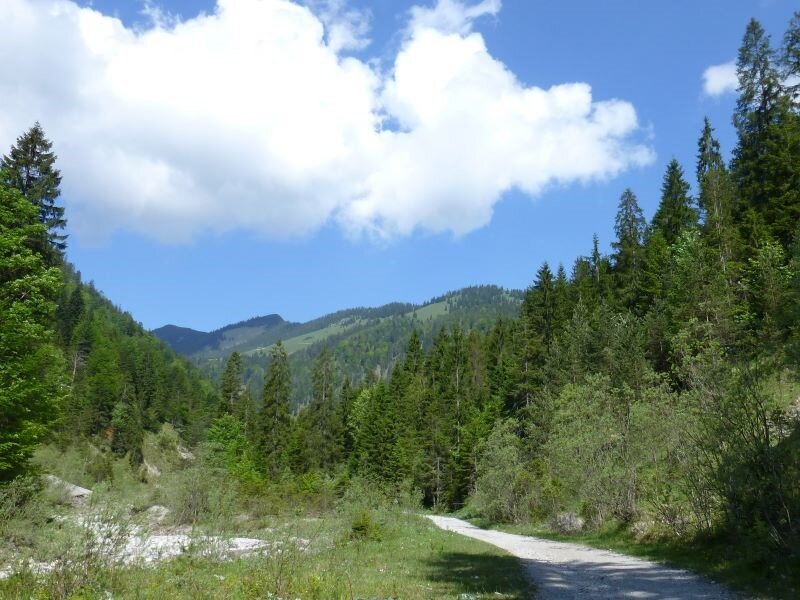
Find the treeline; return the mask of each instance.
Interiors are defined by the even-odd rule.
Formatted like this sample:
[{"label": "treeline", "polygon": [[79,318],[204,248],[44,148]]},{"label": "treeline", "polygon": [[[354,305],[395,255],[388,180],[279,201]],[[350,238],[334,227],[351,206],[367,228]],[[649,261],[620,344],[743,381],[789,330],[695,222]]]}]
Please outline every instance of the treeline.
[{"label": "treeline", "polygon": [[64,209],[58,205],[61,178],[51,144],[38,123],[18,138],[0,164],[0,397],[0,484],[26,472],[33,449],[48,436],[65,446],[83,437],[92,439],[105,451],[128,456],[134,464],[140,463],[143,434],[168,422],[178,427],[189,441],[200,439],[210,419],[208,406],[216,406],[217,391],[198,371],[102,296],[91,283],[86,284],[63,256],[67,246]]},{"label": "treeline", "polygon": [[[466,330],[488,331],[499,316],[512,318],[518,311],[522,295],[519,291],[486,285],[469,287],[431,300],[423,307],[396,303],[375,309],[353,309],[338,312],[333,315],[347,315],[344,323],[348,328],[289,354],[289,359],[292,375],[292,411],[309,404],[312,396],[312,365],[318,354],[326,347],[337,366],[339,376],[357,382],[370,375],[382,377],[389,373],[403,356],[411,332],[416,330],[425,348],[430,348],[441,327],[458,326]],[[258,397],[262,390],[269,351],[240,353],[243,366],[243,380],[252,395]],[[198,367],[215,381],[219,381],[225,366],[224,358],[211,359],[201,356],[194,360]],[[317,326],[332,325],[340,322],[330,317],[309,322]],[[315,332],[311,325],[304,324],[304,333]]]},{"label": "treeline", "polygon": [[702,532],[725,532],[763,553],[770,549],[796,558],[800,544],[800,448],[797,370],[800,346],[800,32],[798,12],[777,52],[757,20],[749,22],[738,57],[739,95],[734,121],[739,140],[728,165],[707,119],[697,140],[696,195],[682,167],[674,159],[666,166],[658,209],[648,223],[631,189],[620,196],[611,254],[602,254],[596,237],[588,255],[577,258],[569,271],[542,264],[515,320],[498,320],[486,333],[443,327],[427,349],[414,332],[401,359],[387,376],[370,371],[361,380],[338,379],[330,352],[321,352],[312,368],[311,402],[295,418],[291,416],[291,373],[284,349],[277,345],[267,366],[261,409],[242,389],[240,356],[231,357],[223,381],[226,400],[210,434],[242,477],[257,486],[308,473],[367,476],[383,484],[420,488],[427,505],[445,509],[467,505],[494,520],[539,520],[569,512],[596,526],[612,520],[676,536]]}]

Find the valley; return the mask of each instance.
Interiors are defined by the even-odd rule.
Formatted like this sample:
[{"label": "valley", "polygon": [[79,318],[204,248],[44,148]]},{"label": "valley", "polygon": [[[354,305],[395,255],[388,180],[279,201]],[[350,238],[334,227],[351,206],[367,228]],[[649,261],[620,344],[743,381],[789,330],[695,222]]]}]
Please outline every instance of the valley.
[{"label": "valley", "polygon": [[[797,600],[800,590],[800,15],[787,1],[680,3],[540,3],[521,0],[363,0],[147,0],[0,0],[0,57],[0,92],[0,278],[0,599],[18,600],[212,599],[257,600],[451,600],[609,598]],[[231,321],[252,316],[205,332],[190,325]],[[304,322],[289,319],[349,306]]]}]

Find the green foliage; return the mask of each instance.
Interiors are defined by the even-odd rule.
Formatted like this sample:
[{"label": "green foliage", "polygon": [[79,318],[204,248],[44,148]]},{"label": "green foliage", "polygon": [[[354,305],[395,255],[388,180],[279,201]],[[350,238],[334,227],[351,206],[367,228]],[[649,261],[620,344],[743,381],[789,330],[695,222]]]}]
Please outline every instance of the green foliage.
[{"label": "green foliage", "polygon": [[48,267],[37,243],[43,234],[44,226],[38,221],[36,208],[16,190],[0,183],[0,483],[9,481],[26,470],[28,461],[36,445],[43,437],[59,412],[64,394],[64,366],[62,357],[54,345],[51,325],[61,281],[59,269]]},{"label": "green foliage", "polygon": [[270,353],[270,360],[262,396],[262,405],[258,420],[258,438],[257,442],[263,463],[263,470],[274,480],[282,470],[286,460],[285,449],[291,425],[290,415],[291,389],[291,377],[287,354],[280,339]]},{"label": "green foliage", "polygon": [[626,189],[620,197],[618,210],[615,220],[615,231],[618,239],[611,244],[615,251],[613,257],[613,268],[617,283],[618,295],[624,306],[632,307],[637,301],[637,291],[640,283],[643,260],[643,244],[646,226],[645,220],[636,196],[630,189]]},{"label": "green foliage", "polygon": [[36,207],[39,218],[45,229],[36,237],[37,249],[51,261],[66,249],[66,236],[58,232],[65,227],[64,208],[55,204],[60,194],[61,174],[54,166],[56,157],[52,150],[52,143],[46,138],[43,130],[37,121],[32,128],[18,138],[7,156],[3,156],[0,166],[2,173],[0,180],[3,185],[17,189],[22,195]]},{"label": "green foliage", "polygon": [[699,457],[706,485],[716,493],[724,514],[726,528],[750,539],[761,547],[774,547],[782,552],[794,553],[800,541],[800,528],[797,523],[797,516],[800,512],[800,497],[796,485],[800,464],[798,451],[799,430],[797,420],[788,419],[765,388],[763,375],[755,371],[746,371],[731,380],[716,400],[711,411],[703,415]]},{"label": "green foliage", "polygon": [[[778,56],[757,20],[748,24],[737,64],[740,92],[734,118],[738,139],[730,169],[707,119],[698,142],[696,207],[679,163],[671,161],[662,182],[661,201],[649,227],[631,189],[620,196],[611,255],[603,255],[595,235],[590,255],[576,258],[570,273],[542,264],[524,295],[489,287],[460,290],[422,306],[400,305],[342,311],[305,324],[286,323],[274,314],[190,338],[198,360],[221,383],[217,390],[63,264],[63,283],[40,249],[49,224],[29,199],[6,187],[0,188],[0,352],[0,478],[6,481],[25,471],[25,463],[64,396],[60,443],[77,434],[93,441],[63,454],[61,465],[43,450],[40,464],[79,483],[134,488],[132,465],[143,462],[138,479],[157,480],[153,460],[170,473],[163,492],[181,524],[227,520],[245,503],[263,510],[338,509],[337,544],[371,549],[399,538],[386,498],[418,500],[437,511],[467,507],[495,521],[551,521],[580,514],[598,532],[617,527],[671,540],[735,540],[765,564],[778,559],[792,565],[800,555],[799,427],[788,389],[796,396],[800,339],[800,120],[796,83],[800,15],[794,15]],[[302,593],[304,597],[336,597],[346,589],[339,575],[309,573],[289,586],[270,581],[275,594]],[[39,186],[41,199],[57,197],[57,171],[51,171]],[[198,448],[198,460],[185,459],[176,430]],[[262,573],[247,573],[254,590],[266,591]],[[3,510],[16,511],[13,493]],[[233,353],[223,365],[221,346]]]},{"label": "green foliage", "polygon": [[[660,233],[667,244],[671,246],[683,230],[697,225],[698,217],[689,194],[690,187],[683,174],[683,170],[677,160],[672,159],[668,165],[662,184],[661,200],[652,221],[652,228]],[[708,161],[712,164],[714,157],[703,157],[703,162]]]},{"label": "green foliage", "polygon": [[221,399],[220,412],[223,414],[241,414],[241,401],[243,396],[242,381],[242,360],[239,352],[233,352],[227,360],[225,369],[220,386]]},{"label": "green foliage", "polygon": [[351,538],[358,540],[367,540],[380,541],[381,537],[380,528],[372,514],[367,510],[363,509],[356,514],[352,521],[351,528]]},{"label": "green foliage", "polygon": [[518,434],[520,427],[519,423],[510,419],[498,422],[482,445],[478,464],[476,488],[471,500],[470,507],[494,522],[518,522],[530,519],[533,515],[538,500],[532,497],[535,484],[528,465],[524,459],[522,442]]},{"label": "green foliage", "polygon": [[255,450],[246,433],[245,422],[233,415],[223,415],[212,422],[207,432],[207,443],[209,450],[209,460],[212,465],[224,468],[242,485],[247,489],[256,489],[261,484],[262,478]]}]

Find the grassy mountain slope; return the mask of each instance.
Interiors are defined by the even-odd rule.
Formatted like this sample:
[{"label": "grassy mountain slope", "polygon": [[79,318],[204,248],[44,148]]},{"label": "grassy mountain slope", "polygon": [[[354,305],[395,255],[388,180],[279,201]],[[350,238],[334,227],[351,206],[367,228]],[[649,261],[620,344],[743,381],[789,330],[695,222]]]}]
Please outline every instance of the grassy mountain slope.
[{"label": "grassy mountain slope", "polygon": [[375,308],[353,308],[335,312],[305,323],[288,322],[275,315],[260,317],[227,326],[213,332],[207,333],[168,325],[152,332],[177,351],[188,357],[205,372],[215,378],[220,376],[226,359],[234,350],[243,355],[246,381],[255,395],[259,395],[270,347],[280,339],[289,353],[295,387],[295,403],[306,404],[310,389],[310,363],[324,345],[330,347],[343,375],[357,379],[376,369],[384,373],[402,355],[412,330],[417,329],[425,344],[429,344],[440,328],[455,325],[468,329],[484,330],[499,317],[515,317],[523,292],[492,286],[475,286],[448,293],[422,304],[394,303]]}]

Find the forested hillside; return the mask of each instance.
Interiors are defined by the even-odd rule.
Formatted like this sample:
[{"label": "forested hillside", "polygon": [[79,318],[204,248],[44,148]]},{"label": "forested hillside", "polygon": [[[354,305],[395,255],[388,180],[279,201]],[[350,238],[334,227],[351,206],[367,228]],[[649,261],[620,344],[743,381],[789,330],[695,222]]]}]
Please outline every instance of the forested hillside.
[{"label": "forested hillside", "polygon": [[264,383],[264,371],[270,351],[280,340],[288,355],[292,374],[293,407],[307,405],[311,397],[311,364],[323,348],[330,349],[340,375],[356,382],[373,372],[379,376],[388,373],[403,354],[409,335],[416,330],[426,348],[430,347],[437,332],[444,327],[458,327],[468,330],[487,331],[498,318],[512,318],[516,315],[523,296],[522,292],[486,285],[466,288],[437,297],[424,304],[391,303],[377,308],[356,308],[343,310],[303,323],[286,322],[278,315],[258,317],[208,333],[170,325],[154,330],[154,334],[182,354],[190,358],[199,369],[216,381],[220,380],[227,359],[234,352],[240,355],[243,367],[242,378],[250,393],[258,397]]},{"label": "forested hillside", "polygon": [[2,162],[0,173],[0,193],[2,197],[2,246],[0,250],[2,286],[0,361],[0,385],[2,397],[0,420],[0,479],[6,481],[26,471],[28,459],[37,444],[49,435],[65,445],[82,438],[94,440],[102,450],[122,456],[128,455],[134,464],[141,462],[141,447],[144,431],[157,429],[164,423],[171,423],[192,440],[199,439],[208,421],[208,407],[216,404],[215,389],[195,368],[146,331],[128,314],[118,309],[65,261],[66,239],[62,232],[66,222],[63,208],[57,205],[61,178],[51,146],[38,123],[18,139]]}]

